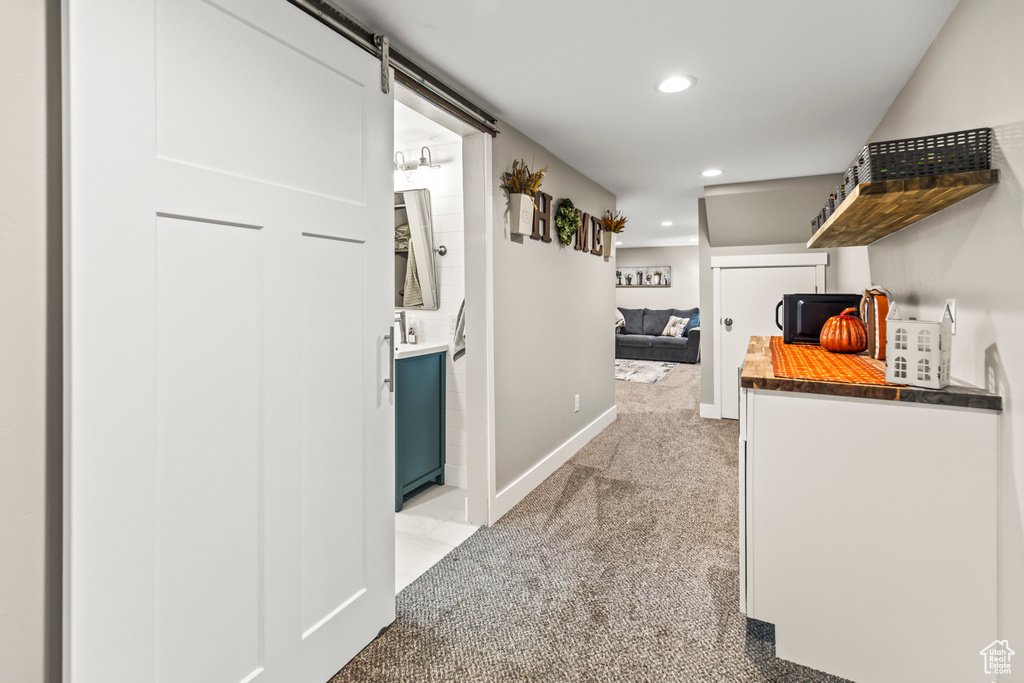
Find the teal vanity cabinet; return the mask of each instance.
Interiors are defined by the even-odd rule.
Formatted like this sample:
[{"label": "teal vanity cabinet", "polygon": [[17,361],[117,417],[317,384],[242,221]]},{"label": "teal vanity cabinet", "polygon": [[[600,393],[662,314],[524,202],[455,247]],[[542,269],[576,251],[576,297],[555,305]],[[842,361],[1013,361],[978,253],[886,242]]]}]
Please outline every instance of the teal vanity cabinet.
[{"label": "teal vanity cabinet", "polygon": [[446,433],[445,426],[446,352],[396,359],[395,364],[396,484],[395,499],[395,512],[402,510],[404,495],[428,482],[444,484],[445,447]]}]

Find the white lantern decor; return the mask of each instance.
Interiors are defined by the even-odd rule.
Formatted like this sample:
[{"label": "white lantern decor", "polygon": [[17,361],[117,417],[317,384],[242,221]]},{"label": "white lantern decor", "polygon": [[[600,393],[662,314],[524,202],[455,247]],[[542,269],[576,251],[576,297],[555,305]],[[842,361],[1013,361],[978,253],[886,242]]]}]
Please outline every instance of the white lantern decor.
[{"label": "white lantern decor", "polygon": [[952,329],[952,317],[948,305],[944,308],[942,318],[939,322],[904,319],[898,306],[893,302],[886,319],[886,382],[935,389],[940,389],[949,385]]}]

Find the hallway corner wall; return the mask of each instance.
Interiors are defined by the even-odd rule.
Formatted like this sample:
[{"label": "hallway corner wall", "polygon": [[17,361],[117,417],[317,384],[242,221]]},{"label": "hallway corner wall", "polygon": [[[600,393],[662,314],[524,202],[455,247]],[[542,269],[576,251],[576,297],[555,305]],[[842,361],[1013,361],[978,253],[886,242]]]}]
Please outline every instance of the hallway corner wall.
[{"label": "hallway corner wall", "polygon": [[[493,283],[495,427],[495,488],[499,496],[543,463],[568,457],[592,437],[592,431],[614,416],[615,400],[613,319],[614,315],[614,261],[560,245],[553,225],[551,243],[508,234],[506,194],[499,189],[501,173],[510,168],[514,159],[524,158],[531,169],[549,168],[540,189],[553,197],[553,213],[560,198],[570,197],[579,210],[598,216],[615,208],[615,196],[504,122],[493,144]],[[574,412],[574,395],[580,395],[580,412]]]}]

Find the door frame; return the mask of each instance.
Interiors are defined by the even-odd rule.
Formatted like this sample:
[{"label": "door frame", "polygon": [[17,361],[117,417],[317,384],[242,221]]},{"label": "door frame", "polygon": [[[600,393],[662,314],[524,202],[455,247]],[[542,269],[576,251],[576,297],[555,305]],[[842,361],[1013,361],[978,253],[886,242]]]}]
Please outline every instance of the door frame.
[{"label": "door frame", "polygon": [[714,359],[713,367],[714,383],[714,399],[712,415],[705,416],[722,420],[723,366],[722,345],[723,337],[721,312],[722,308],[722,270],[734,268],[761,268],[805,266],[815,266],[815,275],[816,291],[826,293],[825,269],[828,264],[828,252],[814,253],[760,254],[751,255],[715,256],[711,258],[711,264],[713,284],[713,308],[712,319],[715,326]]},{"label": "door frame", "polygon": [[493,266],[494,240],[492,227],[494,194],[492,166],[492,136],[469,125],[399,83],[394,83],[395,100],[462,137],[465,295],[466,306],[465,331],[467,340],[466,371],[467,403],[467,522],[474,525],[489,525],[495,521],[495,442],[494,433],[495,411],[494,370]]}]

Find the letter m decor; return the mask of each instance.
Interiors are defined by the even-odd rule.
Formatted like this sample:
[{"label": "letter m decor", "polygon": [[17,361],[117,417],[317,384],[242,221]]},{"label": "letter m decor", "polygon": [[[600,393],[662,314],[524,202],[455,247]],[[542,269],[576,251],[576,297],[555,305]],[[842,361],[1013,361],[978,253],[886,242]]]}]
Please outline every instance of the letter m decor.
[{"label": "letter m decor", "polygon": [[590,250],[590,237],[589,224],[591,218],[589,214],[583,213],[580,228],[576,231],[574,249],[578,251],[583,251],[585,252]]}]

